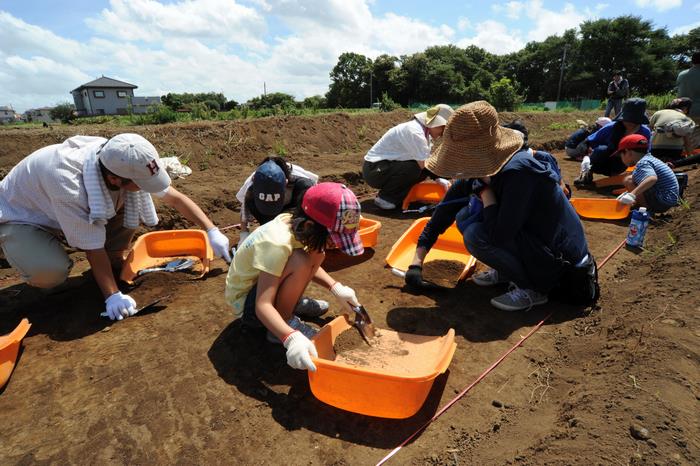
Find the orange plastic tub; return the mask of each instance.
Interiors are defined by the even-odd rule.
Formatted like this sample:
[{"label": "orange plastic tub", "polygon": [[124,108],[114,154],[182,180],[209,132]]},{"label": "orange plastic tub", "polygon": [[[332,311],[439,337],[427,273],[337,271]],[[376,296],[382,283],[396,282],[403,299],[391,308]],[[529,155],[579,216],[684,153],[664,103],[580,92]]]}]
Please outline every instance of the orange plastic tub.
[{"label": "orange plastic tub", "polygon": [[14,330],[9,334],[0,336],[0,388],[2,388],[8,381],[14,369],[20,346],[22,339],[25,337],[31,326],[28,320],[25,317]]},{"label": "orange plastic tub", "polygon": [[[374,248],[378,242],[378,238],[379,232],[382,226],[381,222],[379,221],[363,217],[361,217],[359,224],[359,232],[364,248]],[[328,249],[338,249],[335,245]]]},{"label": "orange plastic tub", "polygon": [[432,203],[435,204],[440,202],[444,197],[448,189],[448,188],[439,183],[431,181],[424,181],[414,185],[409,192],[403,201],[402,209],[407,209],[412,202],[420,202],[428,204]]},{"label": "orange plastic tub", "polygon": [[615,186],[624,184],[624,180],[634,169],[634,167],[628,167],[625,172],[617,175],[604,178],[598,180],[594,182],[594,183],[597,188]]},{"label": "orange plastic tub", "polygon": [[[326,324],[313,339],[319,356],[313,359],[318,371],[308,373],[311,390],[315,397],[328,404],[344,410],[365,415],[385,418],[404,419],[414,415],[424,403],[436,377],[446,371],[452,359],[456,346],[454,339],[455,333],[452,328],[443,336],[427,336],[408,334],[381,329],[382,338],[398,339],[408,354],[400,358],[406,358],[401,369],[389,367],[356,366],[337,361],[337,356],[333,348],[336,337],[352,327],[347,318],[341,316]],[[403,364],[397,360],[396,364]]]},{"label": "orange plastic tub", "polygon": [[[476,266],[476,259],[467,251],[463,241],[463,237],[454,223],[440,236],[425,258],[424,263],[436,260],[450,260],[464,263],[465,267],[459,278],[459,282],[469,276]],[[424,217],[415,221],[409,228],[396,242],[392,247],[385,260],[389,266],[402,271],[406,271],[413,260],[419,237],[430,218]]]},{"label": "orange plastic tub", "polygon": [[579,215],[584,218],[594,219],[617,220],[627,218],[630,212],[630,206],[621,204],[615,199],[593,198],[572,198],[570,201]]},{"label": "orange plastic tub", "polygon": [[132,249],[121,270],[120,279],[128,283],[132,283],[139,270],[156,266],[163,263],[165,258],[186,258],[199,259],[202,264],[202,277],[208,272],[210,263],[214,256],[205,231],[194,229],[186,229],[184,230],[172,230],[152,232],[141,235],[135,242]]}]

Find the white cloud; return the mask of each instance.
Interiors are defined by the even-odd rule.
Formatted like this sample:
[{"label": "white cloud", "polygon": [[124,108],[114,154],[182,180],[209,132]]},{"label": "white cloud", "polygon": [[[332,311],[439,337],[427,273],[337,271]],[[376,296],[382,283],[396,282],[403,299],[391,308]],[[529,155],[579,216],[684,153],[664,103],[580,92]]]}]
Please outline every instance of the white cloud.
[{"label": "white cloud", "polygon": [[461,47],[465,47],[469,45],[475,45],[495,54],[504,54],[514,52],[522,48],[525,44],[522,38],[519,30],[514,30],[501,23],[492,20],[489,20],[479,23],[475,26],[476,36],[460,40],[457,45]]},{"label": "white cloud", "polygon": [[216,40],[234,44],[238,44],[258,50],[267,47],[261,37],[266,33],[265,20],[255,9],[238,4],[232,0],[184,0],[170,4],[162,4],[154,0],[110,0],[110,8],[102,10],[98,17],[85,19],[88,26],[102,35],[128,41],[158,42],[173,37],[181,37]]},{"label": "white cloud", "polygon": [[671,36],[676,35],[680,35],[688,33],[691,30],[700,27],[700,21],[697,22],[678,27],[671,31]]},{"label": "white cloud", "polygon": [[653,8],[660,12],[679,7],[682,5],[682,0],[635,0],[636,5],[642,8]]},{"label": "white cloud", "polygon": [[[229,98],[242,101],[261,94],[265,81],[268,91],[288,92],[299,98],[327,92],[330,72],[342,52],[351,51],[374,57],[383,53],[398,55],[423,51],[427,46],[453,43],[455,31],[446,25],[432,25],[420,20],[394,14],[373,15],[369,8],[372,0],[178,0],[166,4],[150,0],[111,0],[109,7],[85,20],[94,36],[79,41],[61,37],[46,29],[32,25],[0,10],[0,104],[12,104],[19,109],[47,105],[71,99],[68,91],[103,74],[138,85],[136,95],[161,95],[168,92],[186,92],[211,91],[222,92]],[[287,27],[284,35],[269,40],[266,19],[273,16]]]},{"label": "white cloud", "polygon": [[541,0],[534,0],[529,2],[526,9],[527,15],[533,25],[528,34],[529,41],[541,41],[552,35],[558,35],[569,29],[574,29],[578,27],[580,23],[586,19],[586,15],[578,12],[572,3],[566,3],[561,11],[555,11],[544,8]]},{"label": "white cloud", "polygon": [[516,20],[520,18],[523,11],[525,7],[525,3],[518,1],[511,1],[504,4],[494,4],[490,7],[494,13],[498,15],[505,15],[509,19]]},{"label": "white cloud", "polygon": [[468,17],[459,17],[458,19],[457,26],[458,30],[463,31],[472,27],[472,24]]}]

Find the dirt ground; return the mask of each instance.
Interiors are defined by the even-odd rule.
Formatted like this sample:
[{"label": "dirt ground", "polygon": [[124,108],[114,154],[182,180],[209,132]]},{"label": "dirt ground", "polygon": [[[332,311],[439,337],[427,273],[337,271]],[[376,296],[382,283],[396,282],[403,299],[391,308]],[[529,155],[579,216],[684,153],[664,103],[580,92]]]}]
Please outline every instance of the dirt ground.
[{"label": "dirt ground", "polygon": [[[385,130],[410,116],[403,111],[374,115],[271,118],[252,121],[128,128],[149,138],[164,155],[178,155],[192,166],[194,174],[174,185],[200,203],[220,227],[238,222],[237,189],[262,156],[275,151],[330,180],[345,182],[362,198],[363,215],[383,222],[378,245],[357,259],[329,251],[324,266],[334,277],[353,287],[378,327],[419,334],[442,335],[454,327],[458,346],[448,372],[437,379],[422,410],[409,420],[388,420],[356,415],[321,403],[310,392],[306,373],[288,368],[282,347],[267,343],[263,333],[243,329],[223,300],[226,264],[218,259],[202,281],[185,274],[146,276],[132,292],[140,304],[167,297],[147,312],[116,324],[98,316],[104,305],[82,254],[72,253],[76,265],[64,290],[49,295],[24,286],[6,261],[0,259],[0,334],[8,332],[25,316],[33,323],[17,367],[8,385],[0,391],[0,464],[278,464],[347,465],[376,463],[471,382],[549,313],[554,312],[545,325],[461,400],[396,455],[389,464],[700,464],[700,306],[698,177],[691,168],[686,205],[655,219],[647,235],[646,250],[638,255],[623,248],[601,271],[602,299],[594,309],[578,309],[554,302],[525,313],[509,314],[490,307],[489,299],[503,290],[479,288],[468,281],[451,290],[412,295],[383,265],[391,245],[417,216],[378,212],[360,175],[362,155]],[[113,135],[123,127],[65,127],[0,130],[0,175],[33,150],[75,134]],[[577,173],[577,163],[563,159],[560,149],[576,118],[594,120],[594,113],[540,113],[525,116],[535,146],[555,150],[569,183]],[[590,247],[599,263],[623,240],[628,223],[584,221]],[[187,222],[161,207],[161,228],[183,228]],[[312,284],[307,294],[332,301],[328,292]],[[603,196],[607,192],[576,192],[575,196]],[[235,228],[227,232],[232,241],[238,240]]]}]

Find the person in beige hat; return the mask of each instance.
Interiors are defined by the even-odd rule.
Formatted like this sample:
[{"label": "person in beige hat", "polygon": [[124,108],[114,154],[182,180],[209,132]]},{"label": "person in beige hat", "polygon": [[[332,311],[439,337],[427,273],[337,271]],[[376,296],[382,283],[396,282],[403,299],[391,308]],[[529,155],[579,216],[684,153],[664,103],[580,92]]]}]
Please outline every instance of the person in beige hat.
[{"label": "person in beige hat", "polygon": [[581,221],[559,185],[559,178],[553,166],[534,157],[530,151],[523,147],[523,138],[520,132],[500,126],[497,112],[487,101],[468,103],[456,110],[445,130],[442,143],[426,162],[426,167],[439,176],[482,180],[483,186],[478,192],[483,204],[483,221],[471,223],[463,231],[465,245],[471,254],[491,269],[475,275],[472,282],[483,286],[511,282],[513,287],[507,292],[490,300],[493,306],[506,311],[528,310],[532,307],[546,303],[551,291],[571,301],[589,305],[597,299],[598,293],[595,262],[589,252]]},{"label": "person in beige hat", "polygon": [[105,315],[113,320],[121,320],[138,312],[134,298],[120,292],[114,277],[113,268],[120,268],[139,224],[155,225],[158,221],[151,195],[159,197],[164,204],[174,208],[186,218],[206,230],[213,250],[216,255],[230,262],[229,241],[193,201],[170,185],[170,179],[154,146],[139,134],[120,134],[109,139],[87,136],[73,136],[62,143],[41,148],[20,161],[0,183],[0,244],[6,258],[28,284],[40,288],[50,289],[62,284],[67,278],[73,264],[63,247],[62,242],[85,252],[96,281],[105,298]]},{"label": "person in beige hat", "polygon": [[[416,114],[410,121],[397,125],[386,132],[382,137],[368,152],[364,157],[363,172],[363,177],[370,186],[380,190],[374,202],[380,209],[390,210],[394,209],[401,204],[413,185],[424,179],[427,175],[424,171],[425,160],[430,156],[432,141],[442,136],[446,124],[453,112],[452,108],[445,104],[439,104],[423,112]],[[442,183],[447,183],[446,179],[438,181]]]}]

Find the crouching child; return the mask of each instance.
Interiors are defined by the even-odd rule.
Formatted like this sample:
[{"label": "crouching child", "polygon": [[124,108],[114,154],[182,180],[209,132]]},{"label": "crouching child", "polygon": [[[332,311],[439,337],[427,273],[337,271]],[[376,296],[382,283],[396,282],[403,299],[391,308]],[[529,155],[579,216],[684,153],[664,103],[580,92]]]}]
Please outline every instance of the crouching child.
[{"label": "crouching child", "polygon": [[358,230],[360,215],[360,205],[352,191],[341,184],[325,182],[311,187],[305,192],[300,205],[294,213],[282,213],[250,234],[239,246],[229,269],[226,281],[225,297],[228,304],[233,307],[236,319],[241,317],[245,326],[267,328],[267,341],[284,345],[288,364],[295,369],[317,370],[311,358],[317,356],[316,348],[310,340],[316,333],[315,329],[301,321],[299,317],[316,317],[324,314],[329,307],[327,302],[303,297],[304,292],[311,281],[325,287],[336,297],[344,312],[350,314],[359,304],[354,290],[333,279],[321,266],[327,245],[332,242],[344,253],[354,256],[364,253]]},{"label": "crouching child", "polygon": [[665,163],[648,153],[648,140],[644,135],[635,134],[624,137],[620,142],[618,148],[621,159],[626,166],[636,166],[631,175],[627,176],[624,183],[627,190],[617,198],[618,202],[629,205],[646,207],[651,212],[661,213],[678,204],[680,199],[679,190],[679,184],[675,174]]}]

